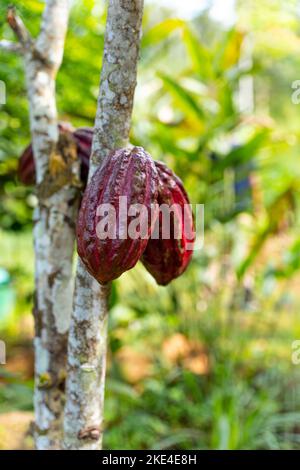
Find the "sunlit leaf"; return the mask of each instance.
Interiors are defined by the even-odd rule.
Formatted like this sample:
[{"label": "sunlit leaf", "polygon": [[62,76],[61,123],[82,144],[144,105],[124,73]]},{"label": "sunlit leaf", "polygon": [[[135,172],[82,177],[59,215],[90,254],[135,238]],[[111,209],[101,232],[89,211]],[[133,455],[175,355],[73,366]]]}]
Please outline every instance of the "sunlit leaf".
[{"label": "sunlit leaf", "polygon": [[241,47],[244,37],[243,33],[235,29],[231,29],[225,33],[221,41],[218,42],[214,56],[213,63],[216,70],[219,73],[224,70],[228,69],[237,64],[240,58]]},{"label": "sunlit leaf", "polygon": [[226,156],[226,157],[218,162],[217,165],[219,169],[223,169],[227,167],[235,165],[238,163],[244,163],[254,158],[256,153],[261,147],[266,140],[268,134],[268,130],[263,130],[255,134],[249,141],[242,145],[237,146],[230,151]]},{"label": "sunlit leaf", "polygon": [[201,43],[199,38],[191,30],[187,25],[184,30],[183,38],[188,52],[196,72],[201,79],[205,80],[213,77],[212,60],[211,54],[209,50]]}]

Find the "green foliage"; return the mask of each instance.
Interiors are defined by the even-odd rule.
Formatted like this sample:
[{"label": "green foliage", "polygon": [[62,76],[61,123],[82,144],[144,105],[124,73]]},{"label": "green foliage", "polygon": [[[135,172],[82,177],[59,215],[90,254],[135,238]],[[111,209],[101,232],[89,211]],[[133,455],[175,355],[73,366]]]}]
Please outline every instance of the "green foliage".
[{"label": "green foliage", "polygon": [[[131,142],[143,146],[157,159],[164,160],[183,179],[192,203],[205,203],[205,241],[203,250],[195,252],[192,263],[186,273],[166,288],[158,287],[140,264],[114,284],[111,299],[108,380],[106,394],[105,448],[208,449],[299,449],[299,371],[291,363],[291,342],[300,335],[298,282],[299,270],[299,201],[300,173],[298,164],[299,134],[299,110],[290,101],[291,84],[300,70],[298,18],[294,1],[239,1],[237,26],[228,30],[211,20],[206,11],[192,21],[183,21],[166,9],[146,6]],[[31,217],[36,201],[33,188],[25,188],[18,182],[16,174],[19,154],[30,139],[27,101],[22,62],[19,57],[1,51],[0,76],[7,88],[7,104],[0,107],[0,265],[10,273],[17,302],[9,323],[0,335],[9,341],[11,349],[25,335],[23,322],[29,322],[33,296],[33,254],[31,236]],[[57,97],[60,120],[70,120],[74,126],[94,124],[105,24],[105,6],[93,0],[76,0],[73,4],[63,64],[58,76]],[[9,363],[0,372],[0,412],[31,409],[32,380],[8,371]],[[38,0],[16,1],[17,7],[33,35],[37,35],[44,2]],[[237,97],[241,81],[245,76],[254,80],[254,111],[250,116],[239,108]],[[0,37],[15,40],[4,20],[8,0],[3,0],[0,9]],[[245,65],[245,46],[250,38],[252,59]],[[175,341],[175,359],[168,356],[169,341]]]},{"label": "green foliage", "polygon": [[[111,449],[169,449],[275,449],[298,448],[299,437],[297,431],[299,399],[299,372],[288,360],[286,347],[293,339],[292,325],[299,324],[295,310],[286,329],[284,319],[288,311],[284,307],[276,321],[265,300],[250,313],[227,305],[224,299],[232,289],[230,285],[225,290],[217,278],[210,284],[218,286],[213,296],[207,294],[208,281],[201,279],[201,291],[186,305],[178,288],[170,286],[159,295],[160,305],[156,298],[161,289],[154,286],[148,287],[148,279],[143,280],[143,272],[140,268],[138,274],[130,273],[118,285],[120,298],[127,307],[112,308],[110,320],[110,344],[113,348],[106,392],[106,416],[105,447]],[[203,374],[192,372],[183,351],[175,360],[175,355],[168,356],[165,344],[179,332],[200,345],[208,358],[208,370]],[[133,361],[121,354],[124,349],[136,350],[135,361],[140,362],[140,378],[133,382],[129,370],[135,367]],[[193,273],[179,284],[184,292],[192,292],[191,278]],[[151,358],[151,376],[144,375],[146,364],[145,357]],[[141,304],[145,289],[148,290],[147,302]],[[135,281],[138,277],[140,281],[138,288]],[[121,342],[116,343],[116,338],[122,338]],[[194,359],[198,355],[194,349]]]},{"label": "green foliage", "polygon": [[0,380],[5,382],[7,386],[0,388],[0,413],[4,413],[8,411],[15,410],[27,411],[32,410],[32,403],[33,383],[32,379],[26,383],[23,379],[21,384],[20,381],[20,376],[13,374],[5,373],[5,371],[1,366],[0,371]]}]

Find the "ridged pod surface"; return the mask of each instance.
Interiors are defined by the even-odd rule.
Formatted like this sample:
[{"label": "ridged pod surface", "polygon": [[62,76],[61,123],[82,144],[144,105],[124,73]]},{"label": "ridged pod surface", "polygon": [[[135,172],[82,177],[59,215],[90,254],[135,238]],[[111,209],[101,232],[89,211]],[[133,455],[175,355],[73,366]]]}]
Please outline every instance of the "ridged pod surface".
[{"label": "ridged pod surface", "polygon": [[[81,174],[81,180],[85,187],[89,169],[89,163],[93,133],[93,129],[88,127],[79,128],[75,130],[67,123],[60,123],[59,126],[60,133],[69,132],[73,135],[77,148],[77,155],[81,162],[81,166],[80,170]],[[18,168],[18,179],[25,185],[31,185],[35,184],[36,176],[34,158],[32,144],[29,144],[20,156]]]},{"label": "ridged pod surface", "polygon": [[[143,254],[141,260],[143,264],[159,285],[166,285],[179,276],[185,271],[191,259],[193,252],[192,248],[187,246],[188,242],[193,248],[194,236],[194,226],[193,215],[189,203],[189,199],[181,181],[163,162],[154,162],[158,171],[159,180],[158,197],[157,196],[159,207],[163,204],[170,206],[176,203],[177,211],[171,213],[170,235],[169,239],[163,239],[162,211],[160,211],[154,230],[158,235],[157,239],[151,237]],[[175,238],[174,228],[180,224],[182,224],[182,234],[180,238]],[[182,212],[185,206],[185,218]]]},{"label": "ridged pod surface", "polygon": [[[87,269],[100,283],[104,284],[117,278],[124,272],[130,269],[137,263],[146,247],[151,231],[151,215],[152,205],[156,203],[158,183],[157,170],[151,157],[142,147],[136,147],[132,149],[120,149],[113,152],[106,158],[101,166],[94,174],[85,191],[79,213],[77,228],[77,239],[78,253]],[[140,228],[144,236],[134,238],[129,235],[131,223],[138,215],[128,215],[128,208],[135,204],[141,204],[146,208],[139,217],[140,223]],[[99,224],[103,224],[108,212],[104,212],[100,215],[99,208],[106,208],[102,204],[108,204],[112,209],[107,239],[102,235],[104,231],[99,229]],[[127,197],[125,210],[121,210],[120,197]],[[114,210],[116,216],[114,220]],[[105,229],[104,225],[100,226]]]}]

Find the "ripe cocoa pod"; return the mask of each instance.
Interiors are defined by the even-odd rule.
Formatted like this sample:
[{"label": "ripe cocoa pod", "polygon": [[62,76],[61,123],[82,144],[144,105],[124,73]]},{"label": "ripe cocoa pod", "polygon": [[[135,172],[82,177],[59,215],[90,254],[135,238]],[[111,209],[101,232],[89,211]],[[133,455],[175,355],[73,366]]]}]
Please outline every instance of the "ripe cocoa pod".
[{"label": "ripe cocoa pod", "polygon": [[[158,177],[155,165],[150,155],[142,147],[136,147],[132,149],[120,149],[113,152],[106,158],[100,168],[96,170],[84,193],[77,224],[77,239],[78,253],[90,274],[97,279],[99,283],[104,284],[117,278],[124,272],[134,267],[145,249],[152,229],[151,222],[151,214],[152,204],[156,203],[158,183]],[[144,209],[139,216],[141,236],[133,238],[131,230],[131,224],[136,218],[129,209],[135,204],[141,204]],[[105,217],[108,221],[109,229],[105,234],[102,230]],[[120,197],[127,197],[122,208]],[[112,210],[108,212],[100,208],[109,208],[103,204],[109,205]],[[99,228],[101,224],[101,232]]]},{"label": "ripe cocoa pod", "polygon": [[[62,122],[64,123],[59,123],[59,128],[60,132],[71,132],[75,140],[77,148],[77,155],[81,162],[80,174],[82,183],[86,185],[88,175],[90,154],[93,134],[93,129],[91,128],[85,127],[74,130],[70,124]],[[25,185],[31,185],[35,184],[36,176],[32,144],[29,144],[23,152],[19,160],[18,171],[18,179]]]},{"label": "ripe cocoa pod", "polygon": [[19,160],[18,169],[18,177],[21,182],[25,185],[33,185],[35,182],[36,176],[34,159],[33,154],[32,144],[29,144],[25,149],[22,154]]},{"label": "ripe cocoa pod", "polygon": [[73,133],[73,136],[75,140],[77,147],[77,155],[81,162],[81,180],[85,187],[88,177],[90,158],[92,141],[93,137],[93,128],[85,127],[76,129]]},{"label": "ripe cocoa pod", "polygon": [[[163,212],[160,210],[152,235],[142,256],[141,260],[143,264],[159,285],[166,285],[179,276],[185,271],[192,257],[193,249],[187,246],[188,243],[193,246],[194,238],[194,226],[193,215],[189,203],[189,199],[181,181],[163,162],[155,162],[159,178],[158,196],[157,199],[161,210],[161,204],[165,204],[170,207],[175,203],[177,210],[174,212],[170,211],[170,237],[163,239],[164,234],[163,216]],[[174,230],[181,223],[181,233],[176,234]],[[158,239],[153,238],[155,232]],[[184,217],[183,208],[186,212]],[[176,238],[179,234],[181,238]]]}]

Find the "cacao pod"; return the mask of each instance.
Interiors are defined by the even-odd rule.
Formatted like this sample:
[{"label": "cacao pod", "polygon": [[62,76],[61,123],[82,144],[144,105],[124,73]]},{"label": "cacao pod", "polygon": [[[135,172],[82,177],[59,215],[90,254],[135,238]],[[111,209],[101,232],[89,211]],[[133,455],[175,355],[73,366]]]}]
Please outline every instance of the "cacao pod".
[{"label": "cacao pod", "polygon": [[[91,128],[85,127],[74,130],[70,124],[62,122],[64,123],[59,123],[59,129],[60,133],[67,132],[71,132],[75,140],[77,149],[77,154],[81,163],[80,174],[82,183],[86,186],[89,168],[89,163],[93,133],[93,129]],[[35,167],[32,144],[29,144],[23,152],[19,160],[18,171],[18,179],[25,185],[34,185],[36,178]]]},{"label": "cacao pod", "polygon": [[25,185],[33,185],[35,182],[36,176],[34,159],[33,154],[32,144],[29,144],[23,152],[19,160],[18,171],[18,177],[21,182]]},{"label": "cacao pod", "polygon": [[90,158],[92,141],[93,137],[93,128],[85,127],[76,129],[73,133],[73,136],[75,140],[77,147],[77,155],[80,160],[81,164],[81,181],[85,187],[88,177]]},{"label": "cacao pod", "polygon": [[[78,253],[87,269],[100,283],[104,284],[117,278],[124,272],[130,269],[137,263],[146,247],[152,229],[151,220],[152,210],[157,198],[158,179],[156,167],[150,155],[142,147],[136,147],[132,149],[121,149],[111,152],[94,174],[85,191],[79,213],[77,227],[77,239]],[[130,231],[130,226],[134,218],[131,214],[130,208],[135,204],[141,204],[145,210],[139,215],[141,236],[133,237]],[[99,226],[104,220],[99,213],[99,208],[104,208],[106,203],[113,209],[108,218],[109,231],[105,234],[99,232]],[[120,197],[126,197],[125,206],[121,207],[120,202]]]},{"label": "cacao pod", "polygon": [[[193,246],[194,238],[194,226],[193,215],[189,203],[189,199],[181,181],[163,162],[154,162],[158,171],[159,183],[157,200],[160,207],[164,204],[170,207],[175,203],[176,211],[170,211],[170,230],[168,238],[164,238],[163,229],[163,213],[160,209],[152,235],[142,256],[141,260],[143,264],[159,285],[166,285],[183,273],[191,260],[193,250],[187,243]],[[173,230],[181,223],[181,230],[177,235]],[[153,238],[155,233],[158,238]]]}]

